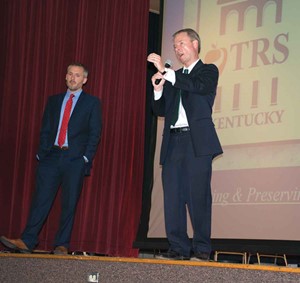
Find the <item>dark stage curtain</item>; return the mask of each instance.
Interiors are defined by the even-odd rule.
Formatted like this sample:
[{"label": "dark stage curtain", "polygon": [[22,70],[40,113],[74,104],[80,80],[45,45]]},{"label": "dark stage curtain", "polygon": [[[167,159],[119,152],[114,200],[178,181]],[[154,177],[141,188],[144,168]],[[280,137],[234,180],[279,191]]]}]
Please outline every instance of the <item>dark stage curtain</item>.
[{"label": "dark stage curtain", "polygon": [[[157,117],[152,113],[151,103],[153,96],[153,87],[151,82],[151,78],[157,71],[152,63],[148,63],[147,66],[146,98],[145,127],[145,146],[144,169],[144,176],[142,200],[142,209],[139,228],[134,246],[144,247],[143,243],[147,241],[147,235],[149,227],[149,222],[153,184],[153,176],[154,160],[156,144],[157,122]],[[161,16],[163,7],[161,3],[161,14],[149,13],[149,25],[148,42],[148,54],[154,52],[160,55],[161,51],[162,18]]]},{"label": "dark stage curtain", "polygon": [[[104,124],[101,142],[94,163],[91,176],[86,178],[77,211],[70,250],[84,251],[115,256],[137,256],[139,250],[131,248],[136,235],[140,218],[143,180],[146,75],[149,1],[120,0],[34,0],[30,1],[2,0],[0,4],[1,11],[0,24],[0,81],[2,89],[0,100],[0,146],[1,150],[0,167],[0,234],[12,237],[19,237],[26,223],[35,182],[36,159],[35,154],[38,146],[39,132],[43,110],[48,96],[66,90],[65,81],[66,67],[70,62],[79,61],[87,65],[90,72],[85,91],[99,97],[102,102]],[[52,210],[40,235],[39,249],[51,250],[60,212],[59,193]]]}]

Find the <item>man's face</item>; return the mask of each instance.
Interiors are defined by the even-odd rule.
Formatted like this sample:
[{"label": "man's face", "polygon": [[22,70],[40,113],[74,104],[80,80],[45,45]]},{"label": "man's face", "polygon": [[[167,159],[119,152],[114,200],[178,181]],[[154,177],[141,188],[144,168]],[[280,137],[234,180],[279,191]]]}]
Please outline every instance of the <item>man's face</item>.
[{"label": "man's face", "polygon": [[82,67],[76,66],[70,66],[68,69],[66,76],[66,83],[68,87],[71,91],[76,91],[82,88],[82,86],[86,83],[87,79],[84,75],[84,70]]},{"label": "man's face", "polygon": [[198,44],[197,40],[191,40],[189,36],[188,36],[186,32],[183,32],[176,35],[173,42],[173,46],[174,48],[175,54],[178,60],[186,67],[190,66],[193,63],[198,59]]}]

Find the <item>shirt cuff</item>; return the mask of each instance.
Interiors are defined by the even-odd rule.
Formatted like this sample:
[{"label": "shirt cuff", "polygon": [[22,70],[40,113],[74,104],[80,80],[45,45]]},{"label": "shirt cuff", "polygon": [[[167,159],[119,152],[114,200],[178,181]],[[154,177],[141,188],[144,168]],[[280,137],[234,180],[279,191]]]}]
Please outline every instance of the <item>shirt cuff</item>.
[{"label": "shirt cuff", "polygon": [[89,161],[86,156],[83,156],[83,157],[85,161],[85,163],[88,163]]},{"label": "shirt cuff", "polygon": [[163,90],[159,91],[155,91],[154,89],[154,100],[159,100],[162,96]]},{"label": "shirt cuff", "polygon": [[173,69],[170,69],[166,68],[165,71],[166,69],[166,74],[164,75],[164,79],[168,81],[173,85],[174,85],[176,81],[176,77],[175,72]]}]

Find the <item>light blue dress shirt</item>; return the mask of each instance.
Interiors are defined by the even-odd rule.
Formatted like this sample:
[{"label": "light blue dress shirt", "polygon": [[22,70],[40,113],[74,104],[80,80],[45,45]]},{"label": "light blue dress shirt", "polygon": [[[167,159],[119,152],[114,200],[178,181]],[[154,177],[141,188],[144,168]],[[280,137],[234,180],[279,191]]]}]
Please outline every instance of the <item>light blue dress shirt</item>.
[{"label": "light blue dress shirt", "polygon": [[[80,89],[75,92],[73,92],[68,89],[64,98],[61,109],[59,124],[57,133],[55,141],[55,145],[58,146],[58,138],[62,122],[64,111],[67,101],[69,98],[72,93],[74,96],[72,100],[73,100],[71,112],[70,116],[71,118],[72,113],[79,98],[82,91],[82,89]],[[62,145],[67,147],[68,145],[68,133],[66,133],[66,136],[65,143]]]}]

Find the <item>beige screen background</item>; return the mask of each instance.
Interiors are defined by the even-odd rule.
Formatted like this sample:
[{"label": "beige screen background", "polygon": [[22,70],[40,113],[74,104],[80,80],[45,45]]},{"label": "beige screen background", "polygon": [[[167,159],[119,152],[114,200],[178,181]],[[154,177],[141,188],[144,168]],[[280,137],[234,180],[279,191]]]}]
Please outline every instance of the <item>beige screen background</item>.
[{"label": "beige screen background", "polygon": [[[213,199],[213,215],[212,238],[300,240],[300,227],[298,217],[300,210],[300,93],[299,88],[300,38],[299,29],[300,19],[297,13],[300,11],[300,0],[290,0],[165,0],[164,14],[162,56],[164,60],[171,59],[175,70],[181,67],[174,56],[172,44],[172,34],[181,28],[190,27],[198,32],[202,41],[202,49],[199,57],[206,63],[213,63],[218,66],[220,74],[217,95],[214,107],[213,119],[224,151],[223,155],[215,159],[213,163],[212,193]],[[163,119],[159,118],[158,126],[153,188],[148,237],[165,237],[161,175],[159,160],[162,130],[164,123]],[[192,238],[192,230],[189,222],[189,234]]]}]

